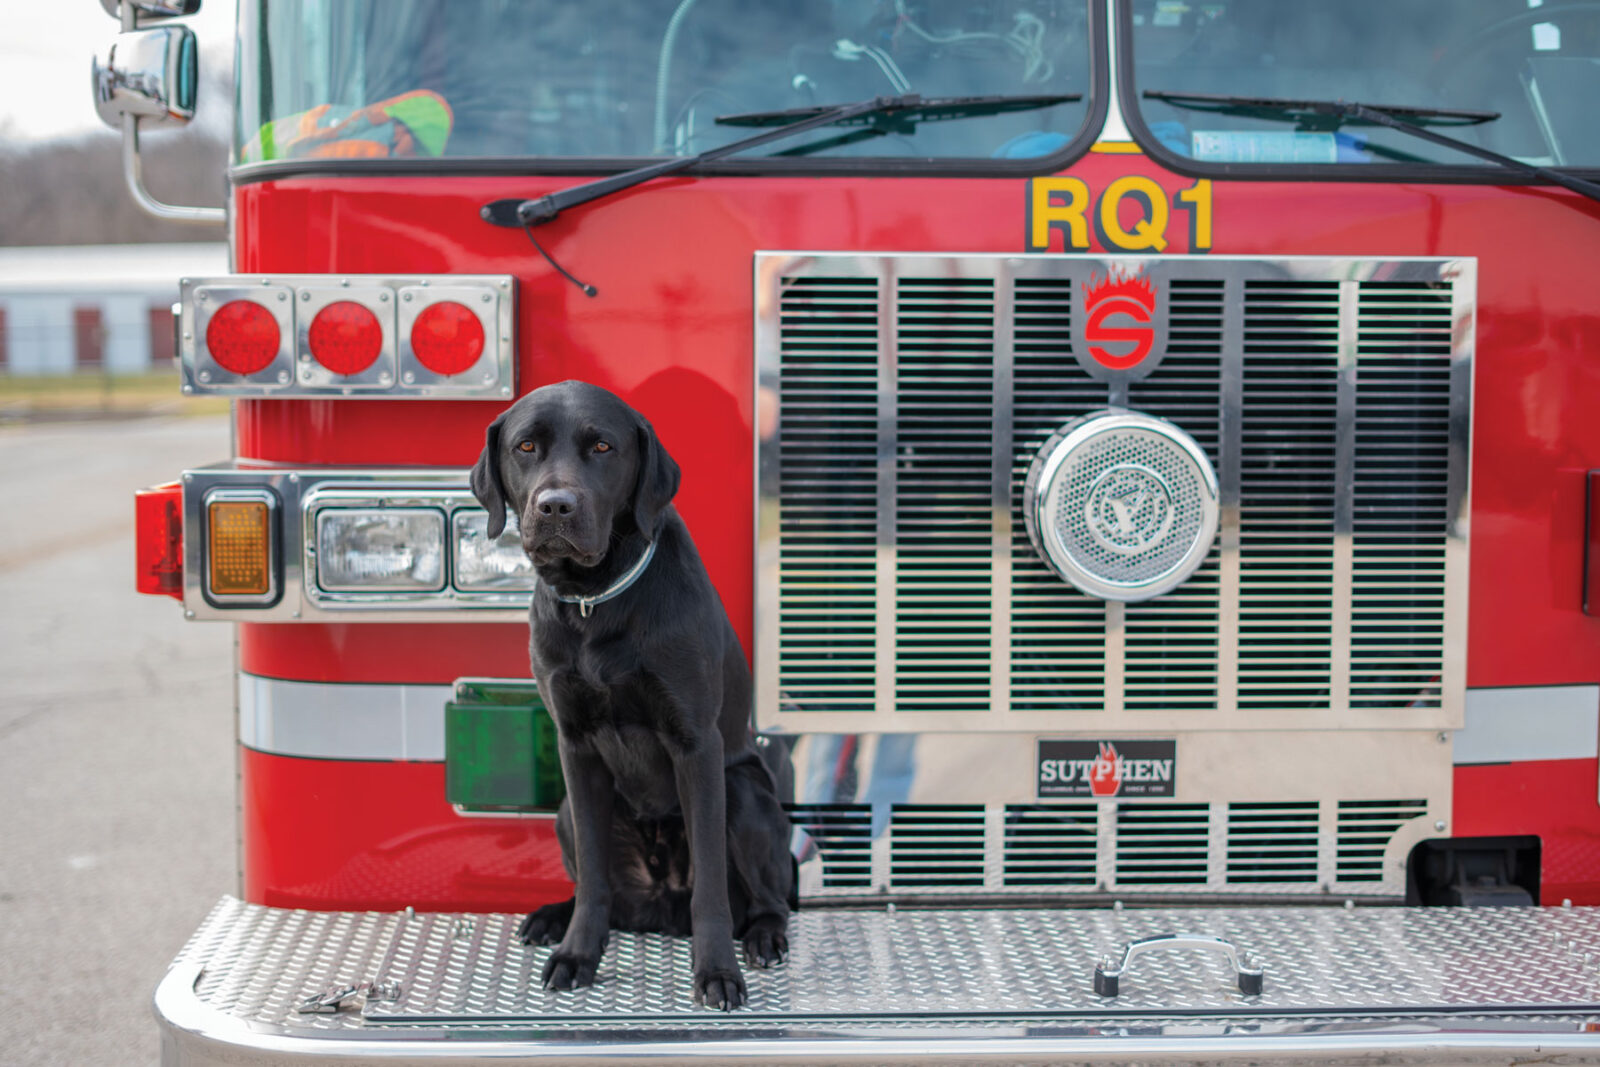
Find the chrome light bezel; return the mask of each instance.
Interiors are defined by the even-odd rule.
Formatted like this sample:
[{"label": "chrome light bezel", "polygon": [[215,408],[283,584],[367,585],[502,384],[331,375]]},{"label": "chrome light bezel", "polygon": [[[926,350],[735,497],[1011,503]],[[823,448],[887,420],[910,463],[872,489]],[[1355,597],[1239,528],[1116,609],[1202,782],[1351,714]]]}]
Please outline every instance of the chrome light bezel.
[{"label": "chrome light bezel", "polygon": [[[180,359],[183,348],[192,347],[192,360],[184,363],[185,381],[192,379],[202,392],[277,393],[292,385],[294,361],[293,289],[282,285],[263,284],[255,286],[221,285],[196,285],[193,289],[192,308],[188,320],[193,323],[193,330],[180,330]],[[279,328],[279,348],[273,358],[261,371],[247,375],[239,375],[216,362],[204,340],[212,320],[221,308],[238,300],[246,300],[259,305],[272,315]],[[179,305],[179,319],[184,322],[184,309]]]},{"label": "chrome light bezel", "polygon": [[[1056,575],[1090,596],[1109,601],[1136,602],[1158,597],[1179,587],[1203,564],[1215,541],[1220,515],[1219,480],[1206,454],[1190,436],[1168,420],[1121,409],[1107,409],[1082,416],[1063,425],[1036,454],[1025,481],[1023,512],[1029,538],[1038,554]],[[1152,575],[1137,580],[1112,578],[1089,565],[1064,539],[1054,517],[1066,503],[1076,507],[1077,500],[1066,501],[1069,464],[1089,447],[1113,435],[1131,432],[1153,436],[1171,446],[1180,462],[1186,462],[1198,488],[1198,500],[1168,503],[1171,508],[1183,503],[1198,509],[1198,526],[1179,557]],[[1159,474],[1148,466],[1130,462],[1108,467],[1094,478],[1097,489],[1110,474],[1123,470],[1161,486],[1163,492],[1171,492]],[[1170,526],[1134,552],[1106,545],[1112,552],[1132,555],[1157,546],[1171,534]],[[1083,505],[1086,512],[1093,505],[1093,489]]]},{"label": "chrome light bezel", "polygon": [[[199,545],[203,546],[203,552],[185,552],[186,571],[191,556],[199,566],[199,591],[207,604],[221,608],[271,608],[282,599],[284,588],[284,525],[281,520],[282,506],[277,494],[267,487],[217,486],[197,495]],[[267,568],[268,590],[261,594],[241,594],[217,593],[211,586],[209,562],[210,536],[210,506],[214,503],[261,503],[267,507],[269,559]]]},{"label": "chrome light bezel", "polygon": [[[465,593],[531,593],[536,580],[532,572],[532,563],[523,556],[527,566],[527,578],[525,583],[519,584],[504,580],[468,580],[463,563],[465,546],[470,535],[466,529],[467,524],[476,522],[481,516],[484,527],[483,538],[487,540],[487,512],[480,509],[462,508],[455,511],[451,517],[450,532],[452,571],[452,585],[459,591]],[[505,529],[496,541],[497,546],[508,539],[512,540],[520,552],[520,533],[515,513],[507,512]]]},{"label": "chrome light bezel", "polygon": [[[297,287],[294,303],[296,384],[302,387],[344,395],[392,388],[396,381],[394,292],[380,285],[359,285],[348,281],[342,286],[333,285],[330,278],[321,285],[305,285]],[[358,305],[373,315],[381,331],[380,349],[371,364],[355,374],[340,375],[323,365],[312,350],[309,337],[312,324],[319,313],[332,305],[346,302]]]},{"label": "chrome light bezel", "polygon": [[[495,356],[500,346],[496,344],[496,337],[507,332],[497,320],[492,292],[481,287],[442,284],[401,287],[398,292],[396,341],[401,382],[405,385],[415,385],[418,381],[432,379],[431,395],[471,395],[484,389],[496,389],[506,380]],[[447,302],[457,303],[467,308],[478,320],[484,334],[484,350],[472,365],[456,375],[440,375],[425,366],[415,353],[411,337],[417,319],[426,308]]]},{"label": "chrome light bezel", "polygon": [[[510,275],[317,275],[243,275],[181,279],[178,309],[179,361],[184,395],[374,399],[473,399],[507,401],[516,392],[515,283]],[[268,367],[248,377],[231,374],[210,358],[204,331],[216,309],[232,299],[250,299],[268,308],[277,318],[282,336],[279,354]],[[484,327],[484,350],[470,369],[458,375],[440,375],[424,367],[411,350],[409,330],[422,310],[448,300],[466,305]],[[317,312],[343,299],[359,304],[377,316],[383,336],[381,352],[373,364],[354,375],[337,375],[318,362],[309,348],[309,328]]]},{"label": "chrome light bezel", "polygon": [[[454,516],[483,512],[468,486],[468,470],[451,467],[385,469],[332,467],[318,468],[233,461],[183,472],[183,602],[187,619],[245,622],[499,622],[526,625],[532,587],[491,591],[455,588]],[[329,505],[362,508],[413,506],[436,508],[445,515],[447,561],[445,586],[436,592],[327,592],[317,588],[316,513]],[[270,603],[215,602],[207,597],[206,516],[203,504],[213,491],[271,494],[279,516],[276,527],[280,539],[277,601]]]},{"label": "chrome light bezel", "polygon": [[[316,560],[315,587],[319,593],[334,594],[395,593],[437,593],[444,589],[449,579],[450,545],[446,537],[446,513],[438,507],[388,507],[368,508],[325,506],[319,509],[311,526],[313,539],[307,548]],[[435,581],[398,578],[377,581],[335,580],[331,573],[329,537],[337,535],[330,529],[339,521],[362,519],[417,520],[435,527],[424,534],[433,538],[438,555],[438,572]]]}]

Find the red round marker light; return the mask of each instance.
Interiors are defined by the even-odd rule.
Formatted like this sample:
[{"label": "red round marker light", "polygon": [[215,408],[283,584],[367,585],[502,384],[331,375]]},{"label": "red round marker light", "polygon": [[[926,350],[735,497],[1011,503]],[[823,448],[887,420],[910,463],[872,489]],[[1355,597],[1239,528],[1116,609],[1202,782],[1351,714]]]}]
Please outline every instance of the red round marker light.
[{"label": "red round marker light", "polygon": [[267,308],[251,300],[239,299],[223,304],[212,316],[207,326],[205,337],[208,352],[212,360],[231,373],[242,376],[258,373],[272,363],[279,351],[281,343],[280,328],[274,316]]},{"label": "red round marker light", "polygon": [[308,341],[311,352],[320,364],[335,374],[346,375],[358,374],[371,366],[381,352],[383,340],[381,324],[372,312],[360,304],[350,301],[339,301],[326,306],[315,315],[309,329]]},{"label": "red round marker light", "polygon": [[475,365],[484,350],[485,336],[481,322],[473,312],[462,304],[452,301],[441,301],[426,308],[417,316],[411,331],[411,345],[418,360],[430,371],[445,376],[460,374]]}]

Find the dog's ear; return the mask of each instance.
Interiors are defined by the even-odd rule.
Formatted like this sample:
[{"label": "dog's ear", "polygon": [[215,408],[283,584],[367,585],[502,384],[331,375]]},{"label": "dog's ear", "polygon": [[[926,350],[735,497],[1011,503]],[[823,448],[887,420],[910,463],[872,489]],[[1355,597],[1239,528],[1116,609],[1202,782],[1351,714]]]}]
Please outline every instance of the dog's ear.
[{"label": "dog's ear", "polygon": [[680,468],[661,444],[649,422],[641,416],[636,433],[639,450],[639,469],[632,502],[633,517],[636,525],[649,539],[655,539],[662,513],[678,490],[680,482]]},{"label": "dog's ear", "polygon": [[500,467],[500,431],[506,413],[502,413],[487,428],[484,449],[471,471],[470,484],[475,497],[488,513],[487,537],[491,541],[499,537],[506,525],[506,503]]}]

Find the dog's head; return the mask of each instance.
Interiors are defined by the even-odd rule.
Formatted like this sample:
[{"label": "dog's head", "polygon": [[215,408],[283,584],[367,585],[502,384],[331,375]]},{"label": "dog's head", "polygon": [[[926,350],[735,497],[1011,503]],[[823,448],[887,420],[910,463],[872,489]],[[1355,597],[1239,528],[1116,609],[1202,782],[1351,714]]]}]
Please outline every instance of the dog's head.
[{"label": "dog's head", "polygon": [[609,391],[586,383],[570,381],[537,389],[521,399],[488,426],[485,447],[471,473],[471,488],[488,513],[488,536],[495,539],[505,528],[507,507],[517,515],[524,549],[538,566],[566,558],[586,568],[600,564],[618,538],[637,530],[654,541],[665,510],[679,487],[680,469],[660,444],[649,421]]}]

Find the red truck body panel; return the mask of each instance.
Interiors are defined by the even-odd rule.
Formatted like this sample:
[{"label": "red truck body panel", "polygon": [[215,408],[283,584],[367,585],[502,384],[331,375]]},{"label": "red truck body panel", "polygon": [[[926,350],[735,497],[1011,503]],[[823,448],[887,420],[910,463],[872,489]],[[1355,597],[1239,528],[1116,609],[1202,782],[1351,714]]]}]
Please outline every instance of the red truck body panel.
[{"label": "red truck body panel", "polygon": [[[573,377],[608,387],[647,415],[685,473],[677,501],[747,652],[753,645],[754,252],[766,250],[1020,254],[1029,248],[1028,180],[1015,178],[729,177],[665,179],[573,210],[538,232],[550,255],[600,292],[591,300],[549,268],[522,232],[484,224],[478,208],[497,198],[538,196],[583,178],[455,176],[373,177],[255,181],[235,189],[237,268],[241,273],[506,273],[518,277],[518,392]],[[1213,180],[1210,255],[1476,256],[1478,279],[1470,519],[1469,688],[1600,683],[1600,619],[1582,613],[1585,471],[1600,465],[1600,331],[1590,263],[1600,243],[1600,203],[1545,187]],[[246,898],[254,902],[333,908],[517,909],[566,892],[549,822],[461,819],[445,805],[439,764],[347,764],[246,753],[243,758]],[[526,631],[518,625],[242,624],[239,665],[245,672],[295,681],[445,683],[462,676],[527,676]],[[500,403],[430,402],[424,419],[413,401],[243,399],[237,402],[238,458],[299,464],[471,465]],[[1537,834],[1543,840],[1544,900],[1600,903],[1600,819],[1594,759],[1457,768],[1455,835]],[[1174,198],[1196,180],[1165,171],[1141,154],[1092,153],[1069,169],[1097,198],[1115,178],[1144,174],[1160,185],[1173,205],[1160,254],[1187,254],[1193,228]],[[1120,204],[1123,230],[1137,232],[1137,203]],[[1090,252],[1126,253],[1091,236]]]}]

